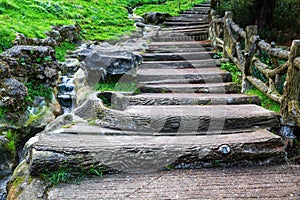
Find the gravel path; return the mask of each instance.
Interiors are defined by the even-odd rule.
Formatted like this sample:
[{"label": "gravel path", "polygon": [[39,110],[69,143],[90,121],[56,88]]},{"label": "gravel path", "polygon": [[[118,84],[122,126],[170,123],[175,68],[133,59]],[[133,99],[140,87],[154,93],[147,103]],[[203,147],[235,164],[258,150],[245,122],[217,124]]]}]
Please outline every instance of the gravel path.
[{"label": "gravel path", "polygon": [[268,167],[240,168],[218,169],[218,168],[195,170],[183,170],[167,171],[144,174],[127,174],[107,175],[102,178],[95,178],[83,181],[81,183],[72,185],[62,185],[49,191],[48,196],[48,200],[71,199],[89,199],[87,200],[98,199],[160,199],[214,199],[276,199],[280,200],[289,199],[296,200],[300,199],[300,165],[298,166],[276,166]]}]

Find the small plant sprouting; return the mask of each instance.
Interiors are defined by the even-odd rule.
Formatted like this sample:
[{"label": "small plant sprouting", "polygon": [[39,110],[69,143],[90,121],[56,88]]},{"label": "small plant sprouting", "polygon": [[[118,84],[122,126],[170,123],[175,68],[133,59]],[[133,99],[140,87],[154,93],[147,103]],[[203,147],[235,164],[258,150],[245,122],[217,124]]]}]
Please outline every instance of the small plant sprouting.
[{"label": "small plant sprouting", "polygon": [[75,169],[68,167],[61,167],[54,171],[50,171],[46,170],[41,174],[42,178],[48,182],[51,187],[56,186],[61,183],[77,183],[87,176],[97,176],[102,177],[107,170],[106,166],[101,165],[99,166],[94,167],[87,169]]},{"label": "small plant sprouting", "polygon": [[16,132],[15,132],[10,129],[8,130],[3,132],[3,133],[8,141],[5,146],[5,147],[7,150],[8,151],[13,155],[17,154],[16,153],[16,147],[18,136]]}]

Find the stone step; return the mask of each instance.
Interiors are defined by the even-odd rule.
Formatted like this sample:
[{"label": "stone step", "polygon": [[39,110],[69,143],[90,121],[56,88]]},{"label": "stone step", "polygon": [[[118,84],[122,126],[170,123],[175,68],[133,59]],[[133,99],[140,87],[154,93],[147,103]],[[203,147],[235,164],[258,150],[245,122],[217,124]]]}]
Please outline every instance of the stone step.
[{"label": "stone step", "polygon": [[144,61],[139,67],[139,69],[144,68],[187,68],[207,68],[219,66],[223,63],[229,62],[228,61],[228,59],[208,59],[204,60],[193,60],[189,61],[185,60],[177,61]]},{"label": "stone step", "polygon": [[207,23],[208,24],[204,24],[197,26],[183,26],[175,27],[161,28],[160,30],[161,32],[168,31],[184,32],[187,32],[196,30],[201,29],[205,29],[209,28],[209,24]]},{"label": "stone step", "polygon": [[176,83],[211,83],[224,82],[228,82],[232,81],[232,76],[228,71],[222,70],[218,68],[192,68],[176,69],[154,68],[145,68],[137,70],[137,81],[142,84],[153,84]]},{"label": "stone step", "polygon": [[82,134],[67,134],[62,132],[58,134],[42,134],[36,140],[28,153],[30,171],[32,175],[41,175],[46,168],[49,171],[54,171],[59,168],[75,170],[85,168],[90,169],[103,164],[109,170],[123,172],[143,173],[152,171],[159,171],[168,167],[177,168],[198,168],[218,166],[228,166],[245,164],[260,165],[279,164],[285,162],[285,153],[283,144],[280,137],[273,134],[265,130],[261,129],[251,132],[229,135],[193,136],[166,136],[162,137],[152,136],[105,136]]},{"label": "stone step", "polygon": [[208,13],[209,15],[208,10],[186,10],[188,11],[183,11],[179,13],[182,14],[195,14],[208,15]]},{"label": "stone step", "polygon": [[189,36],[185,35],[181,36],[175,36],[178,34],[172,34],[164,36],[153,37],[149,38],[150,40],[156,42],[161,42],[178,41],[200,41],[207,40],[208,38],[208,32],[206,31],[207,32],[203,32],[199,35],[195,35]]},{"label": "stone step", "polygon": [[179,18],[180,17],[187,18],[195,18],[208,19],[208,15],[206,14],[180,14]]},{"label": "stone step", "polygon": [[138,85],[139,88],[141,92],[146,93],[220,93],[224,94],[225,93],[229,94],[232,93],[237,93],[239,92],[239,88],[233,83],[207,83],[205,84],[150,84]]},{"label": "stone step", "polygon": [[182,48],[198,48],[207,47],[211,47],[210,41],[206,40],[208,41],[181,41],[163,42],[151,42],[148,46],[148,48]]},{"label": "stone step", "polygon": [[162,31],[158,33],[156,37],[169,36],[169,37],[184,36],[192,36],[199,35],[208,34],[208,30],[207,28],[203,28],[203,29],[194,30],[184,31],[186,30],[182,31]]},{"label": "stone step", "polygon": [[198,4],[193,7],[197,8],[210,8],[210,3],[201,3],[203,4]]},{"label": "stone step", "polygon": [[124,96],[123,99],[126,103],[126,107],[134,105],[222,105],[245,104],[252,104],[261,105],[260,99],[258,96],[241,94],[208,94],[194,93],[188,94],[180,93],[163,93],[165,94],[157,93],[145,93],[141,94],[132,96]]},{"label": "stone step", "polygon": [[208,47],[202,48],[204,47],[194,48],[176,48],[178,47],[172,48],[157,48],[153,47],[153,48],[146,49],[146,52],[149,53],[169,53],[173,52],[177,53],[190,52],[199,52],[212,51],[215,49],[212,47]]},{"label": "stone step", "polygon": [[200,6],[202,7],[199,6],[198,7],[194,7],[188,10],[186,10],[186,12],[193,11],[204,13],[208,15],[210,8],[208,7],[204,7]]},{"label": "stone step", "polygon": [[166,19],[166,22],[175,22],[173,21],[177,22],[175,21],[186,22],[193,22],[197,21],[204,22],[208,23],[208,19],[207,16],[203,15],[203,18],[202,16],[200,17],[187,17],[183,16],[175,17],[171,17]]},{"label": "stone step", "polygon": [[257,128],[278,128],[280,121],[280,117],[279,113],[272,112],[254,104],[246,104],[242,105],[165,105],[128,106],[124,111],[108,111],[103,118],[101,118],[100,124],[102,127],[128,131],[159,133],[189,133],[193,132],[201,134],[209,134],[214,131],[214,135],[219,130],[221,134],[223,130],[231,130]]},{"label": "stone step", "polygon": [[210,30],[209,29],[208,27],[199,27],[201,28],[185,29],[178,29],[162,30],[158,33],[159,36],[168,34],[173,33],[181,34],[185,34],[187,35],[193,33],[200,33],[206,31]]},{"label": "stone step", "polygon": [[173,52],[171,53],[155,53],[153,54],[149,53],[143,54],[143,60],[146,61],[163,61],[180,60],[201,60],[210,59],[212,58],[214,53],[202,52],[186,52],[182,53],[178,52],[178,53]]},{"label": "stone step", "polygon": [[176,22],[164,22],[164,25],[168,27],[169,26],[199,26],[207,24],[207,22],[196,22],[198,21],[190,22],[183,22],[180,21]]}]

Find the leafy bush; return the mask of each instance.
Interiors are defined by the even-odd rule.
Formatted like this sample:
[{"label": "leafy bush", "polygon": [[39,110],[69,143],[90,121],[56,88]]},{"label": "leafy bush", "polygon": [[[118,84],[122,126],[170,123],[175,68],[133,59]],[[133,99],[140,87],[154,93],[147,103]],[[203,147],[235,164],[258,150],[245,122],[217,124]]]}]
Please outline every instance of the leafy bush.
[{"label": "leafy bush", "polygon": [[[287,0],[283,1],[276,1],[276,4],[273,16],[273,20],[271,28],[266,28],[260,31],[259,33],[260,37],[269,41],[275,41],[278,43],[288,43],[295,39],[299,39],[300,31],[300,6],[298,0]],[[229,10],[233,12],[233,20],[242,27],[245,27],[253,24],[255,16],[256,11],[253,5],[253,1],[243,0],[222,0],[220,8],[219,7],[218,12],[222,17],[226,11],[230,11]]]},{"label": "leafy bush", "polygon": [[242,76],[241,72],[238,68],[234,63],[226,62],[228,63],[224,63],[221,65],[221,69],[229,71],[231,73],[233,82],[237,84],[239,86],[241,86],[242,82],[241,77]]},{"label": "leafy bush", "polygon": [[63,62],[65,61],[65,57],[67,53],[67,50],[75,50],[75,47],[76,45],[72,43],[68,42],[62,42],[64,43],[60,44],[60,46],[55,47],[55,55],[58,60]]}]

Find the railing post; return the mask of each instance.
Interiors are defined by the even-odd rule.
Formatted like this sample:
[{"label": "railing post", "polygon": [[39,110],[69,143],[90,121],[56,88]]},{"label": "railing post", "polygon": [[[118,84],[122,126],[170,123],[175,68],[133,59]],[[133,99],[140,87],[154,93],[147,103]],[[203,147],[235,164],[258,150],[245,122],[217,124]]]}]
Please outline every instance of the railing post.
[{"label": "railing post", "polygon": [[223,58],[230,58],[228,51],[232,52],[231,43],[230,33],[229,32],[227,26],[227,22],[226,24],[227,19],[231,18],[232,20],[233,14],[233,13],[229,11],[225,12],[224,20],[223,33],[224,42],[223,49]]},{"label": "railing post", "polygon": [[292,116],[289,109],[289,103],[293,101],[299,102],[300,79],[300,72],[299,68],[295,67],[293,63],[295,58],[300,56],[300,40],[294,40],[292,44],[288,61],[289,66],[288,68],[286,80],[284,86],[283,96],[283,100],[281,103],[281,129],[280,131],[281,135],[287,139],[294,139],[295,137],[293,133],[293,128],[295,125],[295,121]]},{"label": "railing post", "polygon": [[216,48],[216,32],[215,28],[216,28],[214,23],[213,20],[215,19],[216,15],[216,11],[214,10],[210,10],[209,21],[210,25],[209,30],[209,40],[211,40],[212,46]]},{"label": "railing post", "polygon": [[250,71],[252,62],[251,61],[253,57],[255,52],[254,51],[256,50],[255,43],[253,40],[253,36],[255,36],[258,34],[258,30],[256,25],[251,25],[253,26],[247,26],[246,29],[245,48],[245,54],[244,52],[245,59],[244,57],[245,62],[242,67],[242,91],[240,92],[244,93],[249,89],[251,88],[251,84],[249,82],[246,77],[249,73]]}]

